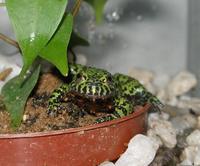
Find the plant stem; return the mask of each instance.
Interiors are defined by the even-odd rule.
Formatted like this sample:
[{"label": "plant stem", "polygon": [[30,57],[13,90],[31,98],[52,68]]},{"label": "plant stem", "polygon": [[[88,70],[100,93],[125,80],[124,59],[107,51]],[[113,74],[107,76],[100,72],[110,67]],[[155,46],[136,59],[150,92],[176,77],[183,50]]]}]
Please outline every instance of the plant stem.
[{"label": "plant stem", "polygon": [[12,45],[17,48],[20,49],[18,43],[14,40],[8,37],[1,33],[0,34],[0,39],[9,44]]},{"label": "plant stem", "polygon": [[6,5],[6,3],[2,2],[0,3],[0,7],[5,7]]},{"label": "plant stem", "polygon": [[75,4],[72,10],[72,15],[74,18],[77,14],[80,8],[80,6],[82,2],[82,0],[77,0],[75,3]]},{"label": "plant stem", "polygon": [[12,68],[8,68],[6,69],[1,72],[0,73],[0,81],[5,81],[5,80],[10,73],[11,73],[13,69]]},{"label": "plant stem", "polygon": [[6,4],[2,2],[1,4],[0,2],[0,7],[2,7],[6,6]]}]

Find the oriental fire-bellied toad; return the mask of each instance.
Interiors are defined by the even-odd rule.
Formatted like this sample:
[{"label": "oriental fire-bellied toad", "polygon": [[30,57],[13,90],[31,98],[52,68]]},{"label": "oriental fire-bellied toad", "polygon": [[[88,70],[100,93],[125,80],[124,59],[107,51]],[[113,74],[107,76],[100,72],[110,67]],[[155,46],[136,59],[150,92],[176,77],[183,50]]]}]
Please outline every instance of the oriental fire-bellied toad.
[{"label": "oriental fire-bellied toad", "polygon": [[69,64],[69,70],[70,70],[69,74],[72,77],[70,82],[66,84],[61,85],[57,90],[56,88],[50,97],[48,105],[48,114],[51,116],[56,116],[62,109],[61,103],[67,100],[72,100],[68,98],[66,99],[67,94],[72,94],[73,97],[81,98],[82,103],[84,103],[84,99],[93,103],[93,105],[97,104],[101,105],[101,101],[103,102],[107,101],[111,101],[112,104],[108,106],[109,114],[103,117],[97,118],[96,122],[99,123],[106,121],[112,120],[118,118],[123,117],[130,114],[134,111],[134,106],[139,105],[144,105],[149,102],[154,108],[159,110],[163,105],[154,95],[147,91],[145,87],[137,80],[131,77],[121,74],[117,73],[113,75],[107,71],[102,69],[75,64]]}]

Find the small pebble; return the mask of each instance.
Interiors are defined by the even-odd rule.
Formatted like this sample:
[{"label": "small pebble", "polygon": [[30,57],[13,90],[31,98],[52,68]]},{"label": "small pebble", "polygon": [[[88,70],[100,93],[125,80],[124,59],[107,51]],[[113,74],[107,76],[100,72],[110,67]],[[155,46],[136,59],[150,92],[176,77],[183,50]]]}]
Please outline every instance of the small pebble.
[{"label": "small pebble", "polygon": [[[159,88],[158,87],[158,91],[157,96],[165,103],[173,106],[177,106],[179,103],[179,96],[182,96],[188,92],[197,85],[197,79],[195,75],[187,71],[182,71],[176,75],[172,80],[168,81],[168,83],[165,87]],[[184,108],[183,106],[182,108]]]},{"label": "small pebble", "polygon": [[154,141],[157,145],[158,143],[159,147],[162,147],[163,143],[160,138],[161,137],[157,136],[155,132],[151,129],[150,128],[147,132],[147,136],[151,139],[153,140],[151,141]]},{"label": "small pebble", "polygon": [[176,130],[177,135],[178,134],[182,134],[184,131],[185,130],[191,128],[195,128],[195,127],[197,124],[197,120],[195,116],[190,114],[185,114],[183,115],[177,116],[172,118],[171,121],[173,125],[173,126]]},{"label": "small pebble", "polygon": [[148,122],[149,128],[150,129],[152,129],[152,133],[153,131],[155,135],[159,136],[165,146],[169,148],[173,148],[176,144],[177,143],[176,136],[176,131],[171,122],[166,120],[162,118],[158,118],[160,117],[154,114],[154,117],[153,115],[149,116]]},{"label": "small pebble", "polygon": [[145,85],[148,84],[153,81],[153,80],[155,76],[153,72],[143,69],[139,68],[132,68],[129,73],[130,76],[135,78],[139,80],[141,83]]},{"label": "small pebble", "polygon": [[111,162],[107,161],[106,161],[102,163],[98,166],[115,166],[115,164]]},{"label": "small pebble", "polygon": [[183,132],[178,134],[177,137],[177,145],[176,146],[182,149],[188,146],[187,142],[186,141],[187,136],[191,134],[193,130],[194,129],[188,128],[190,129],[185,129]]},{"label": "small pebble", "polygon": [[166,89],[163,88],[163,89],[158,90],[157,94],[156,95],[159,99],[160,101],[166,104],[168,101],[168,95]]},{"label": "small pebble", "polygon": [[155,77],[154,78],[153,83],[156,87],[158,90],[164,89],[168,84],[170,80],[170,76],[167,74],[163,74],[165,73],[159,74],[157,73]]},{"label": "small pebble", "polygon": [[194,158],[194,165],[195,165],[199,166],[200,164],[200,146],[199,149],[196,154]]},{"label": "small pebble", "polygon": [[189,160],[183,160],[182,162],[177,165],[180,166],[192,166],[193,165],[191,161]]},{"label": "small pebble", "polygon": [[177,105],[177,107],[189,109],[192,109],[196,114],[200,115],[200,98],[190,97],[181,97],[178,102]]},{"label": "small pebble", "polygon": [[191,146],[200,146],[200,130],[197,130],[197,129],[193,131],[186,139],[187,144]]},{"label": "small pebble", "polygon": [[22,120],[25,121],[29,118],[29,115],[24,114]]},{"label": "small pebble", "polygon": [[180,160],[183,162],[187,162],[185,161],[192,163],[191,166],[193,164],[197,153],[199,151],[199,147],[197,146],[189,146],[185,148],[182,153],[180,157]]},{"label": "small pebble", "polygon": [[189,91],[197,85],[197,79],[195,75],[187,71],[182,71],[176,75],[169,83],[168,88],[168,94],[171,94],[169,95],[173,97],[175,96],[179,96],[184,94]]},{"label": "small pebble", "polygon": [[198,116],[197,121],[197,128],[200,129],[200,116]]},{"label": "small pebble", "polygon": [[168,113],[162,111],[161,113],[150,113],[148,119],[151,121],[156,120],[160,120],[160,119],[164,120],[168,120],[170,116]]},{"label": "small pebble", "polygon": [[168,113],[162,112],[159,114],[161,119],[165,120],[169,120],[170,116]]},{"label": "small pebble", "polygon": [[151,163],[155,156],[158,149],[159,145],[146,136],[141,134],[138,134],[130,140],[127,150],[122,154],[120,158],[116,161],[115,166],[147,166]]}]

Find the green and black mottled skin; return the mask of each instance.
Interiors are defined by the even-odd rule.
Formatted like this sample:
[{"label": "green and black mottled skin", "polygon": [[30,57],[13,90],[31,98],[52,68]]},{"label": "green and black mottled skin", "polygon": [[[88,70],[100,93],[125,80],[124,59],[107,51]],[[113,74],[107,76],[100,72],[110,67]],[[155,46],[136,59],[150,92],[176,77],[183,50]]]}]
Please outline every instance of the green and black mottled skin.
[{"label": "green and black mottled skin", "polygon": [[70,75],[72,75],[72,81],[68,84],[64,84],[53,92],[49,100],[48,111],[48,115],[56,115],[58,111],[62,109],[60,106],[63,99],[66,94],[71,93],[76,96],[80,96],[83,98],[88,99],[94,102],[97,100],[101,100],[104,101],[110,99],[113,101],[113,106],[114,110],[107,116],[99,118],[95,121],[98,123],[111,120],[125,116],[131,114],[134,110],[134,105],[143,105],[147,103],[151,104],[158,109],[162,107],[162,103],[153,95],[145,89],[143,85],[137,80],[133,78],[119,73],[112,75],[108,71],[101,69],[90,67],[75,64],[69,66],[70,71]]}]

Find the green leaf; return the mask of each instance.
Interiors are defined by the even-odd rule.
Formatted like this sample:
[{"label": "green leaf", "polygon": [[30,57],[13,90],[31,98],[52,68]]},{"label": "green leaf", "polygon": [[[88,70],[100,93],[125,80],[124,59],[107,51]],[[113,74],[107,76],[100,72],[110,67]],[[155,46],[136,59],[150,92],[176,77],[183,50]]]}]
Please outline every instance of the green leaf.
[{"label": "green leaf", "polygon": [[106,0],[84,0],[91,5],[94,9],[95,11],[96,21],[97,23],[101,23],[103,14],[103,10],[106,2],[108,1]]},{"label": "green leaf", "polygon": [[40,52],[40,56],[45,59],[49,61],[57,67],[62,74],[66,76],[68,72],[67,52],[67,49],[71,34],[73,25],[73,18],[71,14],[65,16],[62,21],[59,27],[52,38],[44,49]]},{"label": "green leaf", "polygon": [[13,128],[15,128],[19,127],[20,124],[23,116],[24,109],[27,99],[37,82],[39,76],[40,70],[40,66],[38,66],[31,74],[27,75],[24,77],[18,76],[12,79],[4,85],[1,92],[6,109],[10,114],[11,118],[11,124]]},{"label": "green leaf", "polygon": [[77,33],[73,31],[72,32],[71,38],[69,44],[69,48],[72,48],[80,45],[83,46],[89,46],[89,42]]},{"label": "green leaf", "polygon": [[38,54],[41,50],[47,43],[50,39],[56,30],[63,16],[68,0],[6,0],[6,6],[8,13],[13,25],[17,40],[22,51],[23,57],[24,67],[23,65],[22,73],[24,74],[31,65]]}]

